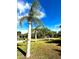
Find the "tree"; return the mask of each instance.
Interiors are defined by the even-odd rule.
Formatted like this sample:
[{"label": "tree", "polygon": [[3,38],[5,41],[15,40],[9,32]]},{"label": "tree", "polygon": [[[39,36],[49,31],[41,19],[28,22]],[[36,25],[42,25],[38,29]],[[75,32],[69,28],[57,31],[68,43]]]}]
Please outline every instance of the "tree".
[{"label": "tree", "polygon": [[25,40],[28,36],[28,33],[25,33],[24,36]]},{"label": "tree", "polygon": [[35,36],[36,42],[37,40],[37,36],[39,32],[39,28],[42,26],[44,27],[44,25],[38,25],[33,29],[33,31]]},{"label": "tree", "polygon": [[38,27],[34,28],[37,30],[34,31],[37,31],[37,37],[42,38],[48,37],[52,37],[53,35],[53,31],[52,31],[46,27],[42,26],[44,27]]},{"label": "tree", "polygon": [[43,38],[47,37],[48,32],[51,31],[46,27],[44,27],[39,30],[42,31]]},{"label": "tree", "polygon": [[61,37],[61,25],[59,26],[60,30],[58,33],[59,37]]},{"label": "tree", "polygon": [[37,15],[40,16],[41,15],[39,11],[37,10],[39,6],[39,4],[37,0],[34,0],[33,2],[30,10],[28,16],[25,16],[21,17],[20,22],[21,27],[22,26],[22,22],[25,20],[29,21],[28,22],[28,28],[29,26],[28,31],[28,36],[27,45],[26,58],[29,58],[30,56],[30,52],[31,40],[31,27],[33,23],[38,25],[43,23],[38,19],[40,18],[36,17]]},{"label": "tree", "polygon": [[21,32],[19,30],[17,33],[17,38],[20,38],[21,34]]}]

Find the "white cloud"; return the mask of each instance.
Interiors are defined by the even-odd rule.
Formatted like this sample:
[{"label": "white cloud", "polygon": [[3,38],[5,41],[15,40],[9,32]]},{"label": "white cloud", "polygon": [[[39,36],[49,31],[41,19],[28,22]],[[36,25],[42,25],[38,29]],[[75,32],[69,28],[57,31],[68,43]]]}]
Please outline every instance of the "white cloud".
[{"label": "white cloud", "polygon": [[20,16],[19,14],[17,15],[18,19],[18,21],[21,17],[26,16],[28,16],[28,13],[25,14]]},{"label": "white cloud", "polygon": [[[25,15],[20,15],[23,11],[24,13],[27,8],[29,10],[31,8],[31,4],[27,3],[25,4],[21,2],[18,2],[18,7],[17,8],[21,11],[17,13],[17,19],[18,17],[17,23],[17,27],[18,25],[17,31],[21,31],[23,34],[27,32],[28,32],[28,30],[24,28],[20,28],[19,25],[19,19],[24,16],[28,16],[28,13],[23,14]],[[45,17],[45,13],[43,11],[39,11],[40,15],[41,16],[34,15],[40,19],[44,17]]]},{"label": "white cloud", "polygon": [[55,27],[55,28],[59,28],[60,24],[56,24]]},{"label": "white cloud", "polygon": [[[36,15],[34,16],[40,19],[45,17],[46,16],[44,12],[40,11],[40,16],[38,15]],[[24,14],[26,15],[24,15],[19,16],[18,14],[18,19],[19,19],[24,16],[28,16],[28,13]]]},{"label": "white cloud", "polygon": [[25,11],[25,9],[30,9],[31,7],[29,3],[23,4],[25,3],[18,2],[17,4],[17,8],[20,10],[20,14],[21,13]]},{"label": "white cloud", "polygon": [[24,34],[28,32],[28,30],[21,30],[21,33]]},{"label": "white cloud", "polygon": [[59,27],[60,24],[55,24],[57,25],[54,25],[50,27],[47,27],[53,31],[56,31],[57,32],[61,30]]},{"label": "white cloud", "polygon": [[58,28],[54,28],[51,30],[58,32],[61,30]]},{"label": "white cloud", "polygon": [[27,33],[29,31],[26,29],[20,29],[16,30],[19,31],[23,34]]},{"label": "white cloud", "polygon": [[[17,7],[20,11],[19,15],[20,14],[26,10],[24,9],[30,9],[31,8],[31,4],[29,3],[23,4],[25,3],[18,2],[18,7]],[[36,17],[40,19],[44,17],[45,17],[45,13],[44,12],[37,9],[37,10],[40,14],[40,16],[35,15]],[[19,19],[23,16],[24,16],[26,15],[19,16],[18,14],[18,19]]]},{"label": "white cloud", "polygon": [[37,16],[36,17],[40,19],[46,16],[44,12],[40,11],[39,10],[40,16],[35,15]]}]

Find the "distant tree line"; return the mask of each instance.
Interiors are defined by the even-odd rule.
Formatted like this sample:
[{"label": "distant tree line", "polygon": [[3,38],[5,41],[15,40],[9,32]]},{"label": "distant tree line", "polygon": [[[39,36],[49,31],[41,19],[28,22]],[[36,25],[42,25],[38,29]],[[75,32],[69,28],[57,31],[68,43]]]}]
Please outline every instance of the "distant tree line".
[{"label": "distant tree line", "polygon": [[[57,38],[61,37],[61,31],[58,32],[54,31],[49,30],[51,29],[45,28],[39,28],[37,29],[32,29],[32,33],[31,36],[34,40],[35,36],[35,34],[37,34],[37,38]],[[24,39],[28,37],[28,33],[22,34],[21,33],[19,30],[17,33],[17,36],[19,40]]]}]

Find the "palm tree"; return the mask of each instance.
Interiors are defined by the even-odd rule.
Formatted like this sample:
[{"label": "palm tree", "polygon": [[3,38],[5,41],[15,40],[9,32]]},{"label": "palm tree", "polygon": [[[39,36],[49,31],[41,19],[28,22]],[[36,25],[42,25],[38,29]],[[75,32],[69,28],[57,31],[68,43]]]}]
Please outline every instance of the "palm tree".
[{"label": "palm tree", "polygon": [[32,4],[31,9],[29,11],[28,16],[23,16],[20,20],[20,25],[22,25],[22,22],[25,20],[29,21],[28,22],[28,28],[29,26],[28,30],[28,34],[27,45],[26,58],[29,58],[30,56],[30,52],[31,40],[31,28],[33,23],[39,25],[37,24],[42,24],[42,22],[38,19],[40,18],[36,17],[37,15],[40,16],[41,15],[39,11],[37,10],[39,6],[39,4],[37,0],[34,0]]},{"label": "palm tree", "polygon": [[39,32],[39,28],[43,26],[44,28],[44,25],[38,25],[32,30],[35,34],[35,39],[37,42],[37,33]]},{"label": "palm tree", "polygon": [[35,38],[37,42],[37,36],[38,28],[41,26],[37,26],[35,29]]}]

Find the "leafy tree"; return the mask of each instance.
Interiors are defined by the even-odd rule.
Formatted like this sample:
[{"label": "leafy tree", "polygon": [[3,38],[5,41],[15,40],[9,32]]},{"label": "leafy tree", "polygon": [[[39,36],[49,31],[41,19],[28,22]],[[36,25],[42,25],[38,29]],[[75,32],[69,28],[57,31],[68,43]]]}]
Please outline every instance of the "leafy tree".
[{"label": "leafy tree", "polygon": [[50,32],[51,33],[53,32],[51,31],[46,27],[41,29],[43,37],[44,38],[48,36],[49,36]]},{"label": "leafy tree", "polygon": [[20,38],[21,34],[21,32],[19,30],[17,33],[17,39]]},{"label": "leafy tree", "polygon": [[17,33],[17,36],[20,36],[21,34],[21,32],[19,30]]},{"label": "leafy tree", "polygon": [[32,37],[35,38],[34,36],[36,32],[34,31],[37,31],[37,38],[42,38],[49,37],[53,37],[54,33],[54,31],[52,31],[46,27],[38,27],[36,30],[36,28],[32,30],[33,32]]}]

